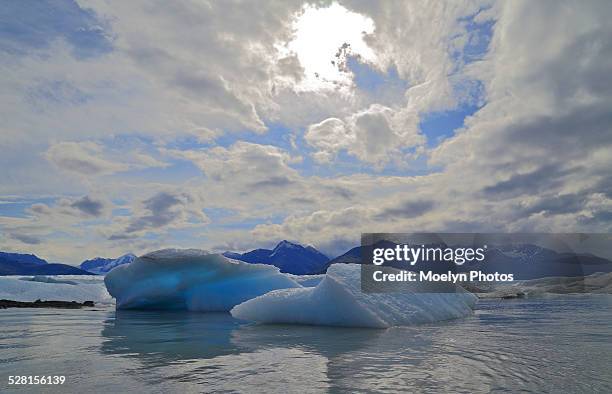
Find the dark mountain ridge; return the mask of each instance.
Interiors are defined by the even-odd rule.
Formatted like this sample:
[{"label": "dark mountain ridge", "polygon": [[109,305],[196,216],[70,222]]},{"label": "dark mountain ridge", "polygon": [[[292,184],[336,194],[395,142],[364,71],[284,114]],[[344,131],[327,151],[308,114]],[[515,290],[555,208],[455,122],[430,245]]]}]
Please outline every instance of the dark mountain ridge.
[{"label": "dark mountain ridge", "polygon": [[0,252],[0,276],[13,275],[93,275],[89,272],[70,265],[55,263],[50,264],[45,260],[38,257],[32,254],[27,254]]},{"label": "dark mountain ridge", "polygon": [[315,274],[319,273],[325,268],[329,258],[311,246],[304,246],[284,240],[279,243],[274,249],[256,249],[245,253],[225,252],[222,254],[226,257],[254,264],[266,264],[273,265],[279,268],[281,272],[299,275]]}]

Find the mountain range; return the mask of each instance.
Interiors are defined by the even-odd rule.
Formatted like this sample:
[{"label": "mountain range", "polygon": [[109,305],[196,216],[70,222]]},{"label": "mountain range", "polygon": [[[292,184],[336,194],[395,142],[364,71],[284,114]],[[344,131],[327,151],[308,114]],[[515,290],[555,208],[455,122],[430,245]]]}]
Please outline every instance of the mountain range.
[{"label": "mountain range", "polygon": [[[491,245],[485,253],[485,259],[481,262],[466,263],[458,266],[451,262],[432,261],[419,263],[411,266],[403,262],[393,262],[385,265],[411,271],[431,271],[444,273],[450,270],[454,272],[467,272],[473,270],[480,271],[484,273],[514,273],[514,280],[524,280],[558,276],[565,277],[587,276],[597,272],[612,273],[612,261],[587,253],[573,253],[561,252],[531,244],[514,244],[510,245]],[[329,261],[323,269],[324,273],[331,264],[351,263],[362,264],[362,247],[358,246],[339,256]],[[380,248],[394,248],[396,243],[383,240],[376,243],[373,247]],[[445,246],[447,245],[426,245],[428,247]]]},{"label": "mountain range", "polygon": [[284,240],[279,243],[274,249],[256,249],[245,253],[225,252],[222,254],[226,257],[250,263],[255,263],[273,265],[279,268],[281,272],[299,275],[317,274],[322,272],[326,268],[329,258],[311,246],[304,246]]},{"label": "mountain range", "polygon": [[136,257],[134,254],[127,254],[115,259],[99,257],[85,261],[78,267],[70,265],[57,263],[50,263],[32,254],[27,254],[0,252],[0,276],[15,275],[104,275],[113,268],[120,265],[131,263]]},{"label": "mountain range", "polygon": [[92,259],[86,260],[80,264],[80,268],[82,269],[98,275],[103,275],[107,273],[112,269],[120,265],[132,263],[131,262],[137,257],[133,254],[129,253],[115,259],[98,257]]},{"label": "mountain range", "polygon": [[[50,264],[46,261],[32,254],[25,254],[0,252],[0,275],[104,275],[117,266],[131,263],[137,257],[130,253],[115,259],[99,257],[83,261],[79,267],[63,264]],[[299,275],[316,274],[325,271],[329,258],[311,246],[304,246],[284,240],[273,249],[257,249],[244,253],[228,252],[222,253],[226,257],[246,262],[273,265],[279,268],[281,272]]]},{"label": "mountain range", "polygon": [[9,275],[91,275],[91,273],[74,266],[56,263],[49,263],[45,260],[38,257],[32,254],[24,254],[0,252],[0,276]]},{"label": "mountain range", "polygon": [[[451,262],[429,261],[410,266],[405,263],[394,262],[390,265],[400,269],[445,272],[449,270],[456,272],[464,272],[472,270],[479,270],[484,273],[513,273],[516,280],[533,279],[553,276],[572,277],[590,275],[597,272],[612,272],[612,261],[590,254],[565,253],[529,244],[517,244],[515,245],[491,245],[485,253],[485,260],[481,262],[466,263],[458,266]],[[362,264],[362,247],[358,246],[331,260],[312,246],[304,246],[284,240],[272,249],[257,249],[242,253],[228,251],[223,253],[225,257],[254,264],[265,264],[277,266],[281,272],[299,275],[324,274],[332,264],[352,263]],[[99,257],[84,261],[79,267],[63,264],[52,264],[32,254],[24,254],[0,252],[0,275],[104,275],[117,266],[131,263],[137,257],[130,253],[115,259]],[[397,244],[387,241],[379,241],[374,247],[393,248]]]}]

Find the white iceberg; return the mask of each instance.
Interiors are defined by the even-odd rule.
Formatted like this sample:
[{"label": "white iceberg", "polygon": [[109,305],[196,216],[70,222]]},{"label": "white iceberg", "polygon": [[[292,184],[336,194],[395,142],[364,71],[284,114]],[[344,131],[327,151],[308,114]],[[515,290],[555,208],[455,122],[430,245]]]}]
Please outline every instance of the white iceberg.
[{"label": "white iceberg", "polygon": [[576,294],[612,294],[612,273],[605,273],[599,272],[587,276],[567,277],[549,277],[537,279],[518,281],[512,283],[498,284],[485,291],[478,293],[479,298],[504,298],[508,299],[515,298],[548,297],[557,295]]},{"label": "white iceberg", "polygon": [[318,285],[322,281],[326,274],[308,275],[301,275],[289,274],[285,274],[290,278],[294,280],[302,286],[305,287],[314,287]]},{"label": "white iceberg", "polygon": [[277,289],[302,287],[290,277],[280,273],[278,268],[268,265],[251,264],[227,258],[221,255],[194,249],[181,250],[175,249],[167,249],[148,254],[136,259],[130,264],[118,266],[108,273],[104,280],[109,293],[116,298],[117,309],[155,309],[184,310],[208,312],[219,312],[228,311],[234,306],[247,300]]},{"label": "white iceberg", "polygon": [[53,277],[43,276],[26,277],[22,276],[0,276],[0,299],[4,299],[16,301],[32,302],[38,299],[45,301],[75,301],[79,302],[92,301],[96,304],[112,304],[113,300],[105,288],[102,278],[98,276],[70,275],[58,275]]},{"label": "white iceberg", "polygon": [[275,290],[235,306],[230,312],[235,318],[263,323],[292,324],[382,328],[429,323],[463,317],[471,313],[477,301],[476,296],[459,288],[457,293],[391,293],[367,294],[362,292],[360,287],[360,266],[356,264],[332,264],[323,280],[314,287],[304,287],[292,289]]}]

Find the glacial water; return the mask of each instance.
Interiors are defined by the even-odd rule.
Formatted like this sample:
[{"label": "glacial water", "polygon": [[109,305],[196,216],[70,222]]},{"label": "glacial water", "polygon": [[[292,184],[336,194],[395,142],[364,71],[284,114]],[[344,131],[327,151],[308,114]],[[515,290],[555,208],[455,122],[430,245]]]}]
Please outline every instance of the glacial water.
[{"label": "glacial water", "polygon": [[[235,321],[229,314],[117,311],[111,308],[94,310],[52,310],[14,309],[0,310],[0,392],[84,392],[105,393],[128,392],[261,392],[265,393],[352,392],[493,392],[612,393],[612,295],[594,296],[566,296],[540,299],[480,301],[474,315],[462,319],[430,325],[379,330],[289,326],[261,326]],[[62,386],[8,386],[9,375],[65,375],[67,382]]]}]

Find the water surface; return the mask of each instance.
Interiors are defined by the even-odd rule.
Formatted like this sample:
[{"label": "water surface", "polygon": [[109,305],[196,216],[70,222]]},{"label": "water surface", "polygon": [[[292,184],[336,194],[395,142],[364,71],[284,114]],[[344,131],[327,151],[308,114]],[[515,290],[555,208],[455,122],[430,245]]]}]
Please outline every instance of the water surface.
[{"label": "water surface", "polygon": [[[118,392],[209,392],[213,391],[272,392],[547,392],[559,393],[612,392],[612,295],[568,296],[534,300],[480,301],[474,314],[464,319],[417,327],[392,328],[384,330],[286,326],[262,326],[240,322],[225,314],[213,314],[100,310],[53,310],[9,309],[0,311],[0,391],[45,392]],[[8,375],[66,375],[65,386],[45,386],[7,387]]]}]

